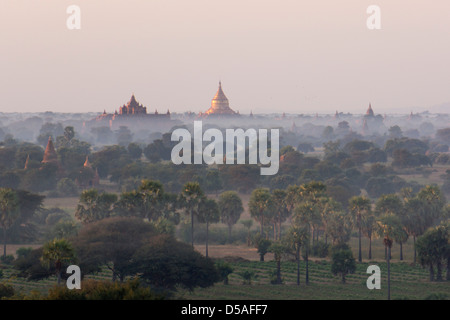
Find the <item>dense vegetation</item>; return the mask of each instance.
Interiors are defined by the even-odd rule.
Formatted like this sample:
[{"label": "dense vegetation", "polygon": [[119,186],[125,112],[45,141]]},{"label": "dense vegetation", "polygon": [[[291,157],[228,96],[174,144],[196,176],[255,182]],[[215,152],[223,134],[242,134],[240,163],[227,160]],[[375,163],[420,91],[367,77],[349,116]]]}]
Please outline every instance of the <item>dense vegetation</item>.
[{"label": "dense vegetation", "polygon": [[[118,133],[121,143],[99,147],[81,139],[71,126],[43,125],[36,143],[15,141],[11,136],[5,137],[0,152],[0,222],[4,247],[1,265],[5,282],[0,288],[1,297],[20,298],[34,294],[34,298],[100,299],[108,296],[120,299],[128,297],[151,299],[189,297],[216,292],[220,296],[231,297],[229,286],[239,283],[277,286],[290,284],[294,287],[316,286],[332,292],[340,286],[352,286],[356,292],[340,298],[369,298],[378,295],[354,288],[368,277],[363,269],[373,258],[372,248],[384,246],[384,257],[376,262],[392,274],[392,292],[398,291],[405,284],[398,270],[404,268],[406,275],[419,274],[416,288],[411,288],[411,297],[424,299],[425,284],[450,280],[450,208],[447,201],[450,191],[449,127],[425,138],[404,136],[400,127],[392,126],[386,135],[362,136],[351,132],[343,120],[336,129],[325,127],[319,137],[300,140],[305,136],[283,131],[279,173],[273,176],[261,176],[257,165],[175,165],[169,161],[172,144],[169,132],[147,145],[125,139],[129,133],[123,126]],[[69,264],[78,264],[87,280],[101,275],[102,283],[87,282],[85,291],[73,293],[59,287],[49,291],[50,285],[44,285],[45,291],[38,294],[9,285],[7,281],[16,277],[42,282],[55,277],[60,284],[66,276],[64,270]],[[244,245],[256,248],[260,261],[226,262],[208,257],[210,244]],[[53,131],[59,164],[41,164],[48,130]],[[77,198],[77,205],[66,208],[43,206],[47,199]],[[35,249],[21,248],[14,257],[6,253],[10,243],[37,244]],[[409,266],[403,262],[405,245],[413,251]],[[392,249],[399,247],[398,262],[391,263]],[[96,173],[102,182],[93,186],[88,184]],[[448,284],[435,286],[438,294],[446,291]],[[241,293],[254,297],[245,285]],[[88,156],[91,167],[83,166]],[[199,253],[199,246],[204,247],[205,255]]]}]

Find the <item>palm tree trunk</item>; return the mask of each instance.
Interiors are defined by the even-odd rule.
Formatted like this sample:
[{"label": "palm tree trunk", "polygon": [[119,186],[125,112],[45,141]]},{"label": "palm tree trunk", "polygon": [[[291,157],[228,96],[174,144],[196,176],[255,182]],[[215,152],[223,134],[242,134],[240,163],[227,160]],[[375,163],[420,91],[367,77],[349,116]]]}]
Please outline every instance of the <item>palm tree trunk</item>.
[{"label": "palm tree trunk", "polygon": [[442,264],[440,260],[438,260],[436,266],[437,264],[437,270],[436,281],[442,281]]},{"label": "palm tree trunk", "polygon": [[403,261],[403,249],[402,251],[403,247],[402,249],[402,244],[400,241],[400,261]]},{"label": "palm tree trunk", "polygon": [[273,225],[273,231],[274,235],[273,236],[275,242],[277,239],[277,233],[276,222],[274,222]]},{"label": "palm tree trunk", "polygon": [[447,261],[447,265],[446,280],[449,281],[450,281],[450,256],[448,256]]},{"label": "palm tree trunk", "polygon": [[306,249],[306,254],[305,256],[306,260],[305,258],[306,262],[306,285],[310,284],[309,283],[309,276],[308,261],[308,251],[309,251],[307,247]]},{"label": "palm tree trunk", "polygon": [[277,259],[277,278],[276,282],[277,284],[281,284],[281,259]]},{"label": "palm tree trunk", "polygon": [[264,217],[262,214],[261,221],[260,229],[261,237],[263,234],[263,229],[264,221]]},{"label": "palm tree trunk", "polygon": [[431,262],[429,267],[430,277],[430,281],[434,281],[434,270],[433,265]]},{"label": "palm tree trunk", "polygon": [[369,253],[368,258],[369,260],[372,259],[372,248],[371,241],[371,237],[369,237]]},{"label": "palm tree trunk", "polygon": [[391,249],[389,246],[388,250],[387,261],[388,277],[388,300],[390,300],[390,253]]},{"label": "palm tree trunk", "polygon": [[192,246],[194,249],[194,217],[192,209],[191,211],[191,240]]},{"label": "palm tree trunk", "polygon": [[359,225],[358,236],[359,240],[358,238],[359,243],[358,256],[358,261],[361,262],[362,262],[362,258],[361,241],[361,225]]},{"label": "palm tree trunk", "polygon": [[300,283],[300,245],[298,244],[296,255],[297,261],[297,284],[299,287]]},{"label": "palm tree trunk", "polygon": [[207,220],[206,223],[206,251],[205,256],[208,257],[208,240],[209,224]]},{"label": "palm tree trunk", "polygon": [[281,219],[279,219],[278,230],[278,236],[281,241],[281,226],[282,222],[281,224]]},{"label": "palm tree trunk", "polygon": [[3,251],[3,256],[6,257],[6,253],[7,239],[6,227],[3,227],[3,242],[4,246]]},{"label": "palm tree trunk", "polygon": [[414,234],[413,238],[414,254],[414,264],[416,264],[416,238]]}]

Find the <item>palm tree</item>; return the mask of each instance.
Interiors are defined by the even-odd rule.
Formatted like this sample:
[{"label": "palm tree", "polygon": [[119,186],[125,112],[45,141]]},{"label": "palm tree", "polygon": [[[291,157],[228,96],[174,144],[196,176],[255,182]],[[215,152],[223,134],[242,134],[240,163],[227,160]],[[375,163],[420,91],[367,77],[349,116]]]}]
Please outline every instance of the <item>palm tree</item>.
[{"label": "palm tree", "polygon": [[283,255],[287,252],[287,248],[286,245],[280,242],[273,242],[269,248],[269,252],[271,252],[274,254],[274,258],[276,262],[277,267],[276,270],[276,279],[275,284],[280,284],[282,283],[281,274],[281,262]]},{"label": "palm tree", "polygon": [[417,254],[416,241],[417,237],[421,235],[427,230],[428,224],[425,222],[426,218],[426,213],[424,201],[419,199],[416,197],[407,200],[404,205],[403,223],[406,231],[409,235],[413,237],[414,255],[414,264],[417,260]]},{"label": "palm tree", "polygon": [[272,191],[272,197],[274,205],[274,213],[275,211],[274,220],[274,240],[281,239],[281,225],[287,218],[289,214],[288,207],[286,200],[287,195],[286,190],[276,189]]},{"label": "palm tree", "polygon": [[218,203],[220,214],[221,221],[228,226],[228,241],[231,242],[231,233],[233,225],[235,225],[239,219],[241,215],[244,210],[241,199],[238,194],[234,191],[226,191],[221,194],[219,198]]},{"label": "palm tree", "polygon": [[362,228],[362,224],[361,220],[363,214],[368,214],[371,209],[371,204],[370,199],[363,196],[354,196],[349,201],[349,208],[352,215],[355,223],[358,229],[358,239],[359,243],[358,252],[358,261],[360,262],[362,261],[361,242]]},{"label": "palm tree", "polygon": [[334,213],[343,211],[342,210],[342,205],[338,202],[331,198],[325,197],[319,198],[319,202],[320,214],[325,233],[325,244],[329,243],[328,242],[328,225],[330,218]]},{"label": "palm tree", "polygon": [[0,225],[3,230],[4,249],[3,256],[6,257],[7,233],[7,231],[13,224],[19,216],[19,202],[17,193],[13,190],[9,188],[0,188]]},{"label": "palm tree", "polygon": [[218,205],[216,201],[212,199],[205,199],[200,203],[199,207],[198,216],[200,221],[206,223],[206,252],[205,256],[208,257],[208,239],[209,227],[209,223],[218,222],[219,220],[219,209]]},{"label": "palm tree", "polygon": [[263,235],[264,229],[265,219],[270,216],[273,205],[272,198],[270,192],[266,189],[262,188],[254,189],[250,197],[249,204],[249,208],[251,216],[257,221],[260,222],[260,234]]},{"label": "palm tree", "polygon": [[[403,214],[404,210],[402,201],[401,201],[400,197],[395,194],[387,194],[379,197],[375,205],[375,212],[379,217],[385,215],[392,215],[397,216],[396,223],[402,224],[400,218]],[[387,254],[387,247],[385,247],[385,254]],[[391,258],[391,256],[388,257]]]},{"label": "palm tree", "polygon": [[288,238],[288,242],[290,243],[294,250],[297,264],[297,285],[300,285],[300,251],[302,246],[308,241],[309,233],[309,228],[299,225],[292,225],[292,226],[289,230],[287,238]]},{"label": "palm tree", "polygon": [[191,223],[191,242],[193,248],[194,246],[194,215],[198,214],[198,208],[201,202],[205,197],[205,196],[198,182],[187,182],[184,186],[182,191],[180,195],[182,205],[185,209],[185,213],[190,215]]},{"label": "palm tree", "polygon": [[[296,206],[292,220],[293,224],[298,226],[303,225],[308,231],[308,235],[312,234],[314,237],[314,233],[309,230],[314,230],[312,226],[314,223],[314,221],[317,221],[319,214],[317,211],[317,208],[314,203],[309,201],[305,201]],[[310,236],[307,236],[303,244],[304,248],[303,256],[306,263],[306,284],[309,284],[309,268],[308,270],[309,256]]]},{"label": "palm tree", "polygon": [[366,214],[362,215],[361,224],[362,222],[362,231],[365,236],[369,239],[369,243],[368,260],[372,259],[372,239],[374,235],[376,235],[375,231],[376,229],[376,217],[372,214],[368,213],[370,214]]},{"label": "palm tree", "polygon": [[106,192],[99,193],[97,189],[88,189],[90,190],[85,190],[81,193],[78,205],[75,213],[75,217],[79,219],[84,224],[100,220],[106,218],[110,216],[112,212],[112,208],[114,204],[117,200],[117,195],[110,193],[104,193]]},{"label": "palm tree", "polygon": [[62,238],[63,239],[55,239],[46,243],[43,247],[43,251],[41,261],[49,267],[51,263],[54,263],[56,271],[58,286],[61,282],[61,273],[63,264],[71,262],[75,260],[75,252],[71,244],[67,240]]},{"label": "palm tree", "polygon": [[253,224],[253,220],[249,219],[247,220],[241,220],[240,222],[247,230],[247,246],[250,246],[251,239],[250,234],[250,230]]},{"label": "palm tree", "polygon": [[378,233],[383,239],[384,244],[387,251],[386,258],[387,262],[388,276],[388,300],[390,300],[390,266],[391,250],[394,239],[399,230],[402,230],[401,222],[399,217],[391,213],[380,216],[377,222],[378,226]]},{"label": "palm tree", "polygon": [[147,180],[143,180],[138,188],[138,192],[141,197],[143,213],[144,217],[150,220],[158,218],[163,208],[164,202],[164,189],[162,184],[158,181]]}]

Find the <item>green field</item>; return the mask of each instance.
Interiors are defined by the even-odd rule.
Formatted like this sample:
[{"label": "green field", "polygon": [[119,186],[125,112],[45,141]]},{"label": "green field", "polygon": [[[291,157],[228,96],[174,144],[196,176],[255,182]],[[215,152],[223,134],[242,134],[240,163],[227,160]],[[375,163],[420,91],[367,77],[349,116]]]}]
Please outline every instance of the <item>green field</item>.
[{"label": "green field", "polygon": [[[371,262],[358,264],[356,272],[346,277],[346,284],[342,284],[340,277],[332,275],[330,262],[325,260],[309,262],[309,285],[305,285],[305,262],[301,261],[301,270],[300,274],[301,280],[300,286],[296,285],[297,269],[297,263],[289,261],[283,262],[281,267],[284,284],[280,285],[270,284],[270,274],[276,267],[274,261],[262,262],[245,262],[233,263],[234,271],[230,276],[228,285],[217,284],[213,287],[205,289],[197,289],[193,292],[182,291],[177,298],[197,300],[222,299],[241,299],[250,300],[254,299],[285,300],[376,300],[387,299],[387,267],[386,263]],[[407,263],[400,262],[391,264],[391,299],[400,299],[423,300],[433,295],[443,295],[450,299],[450,282],[430,282],[428,272],[419,266],[412,266]],[[369,290],[365,284],[370,275],[366,273],[367,267],[372,264],[379,265],[382,277],[380,290]],[[242,285],[242,278],[237,274],[247,269],[257,272],[258,278],[250,285]]]},{"label": "green field", "polygon": [[[218,283],[212,287],[204,289],[196,289],[191,292],[184,290],[179,290],[173,299],[204,300],[256,300],[260,299],[265,300],[382,300],[387,298],[387,266],[385,262],[370,262],[357,264],[357,269],[354,274],[347,275],[346,284],[342,284],[340,277],[332,275],[330,261],[312,259],[309,263],[309,285],[305,285],[305,262],[301,260],[300,273],[301,284],[296,285],[297,265],[294,261],[282,261],[281,269],[283,284],[275,285],[270,283],[271,274],[277,268],[274,261],[261,262],[257,261],[251,261],[229,262],[235,271],[229,276],[229,285]],[[391,263],[391,299],[423,300],[435,296],[450,298],[450,282],[430,282],[428,271],[417,265],[415,266],[405,262]],[[27,281],[23,278],[15,277],[11,268],[4,268],[2,282],[11,284],[15,287],[16,293],[28,295],[35,291],[45,295],[49,289],[56,284],[56,278],[39,281]],[[369,290],[365,284],[369,276],[366,272],[368,265],[379,265],[382,277],[380,290]],[[245,270],[251,270],[257,274],[257,278],[249,285],[243,285],[240,273]],[[111,273],[106,270],[96,275],[90,275],[86,278],[101,280],[111,280]]]}]

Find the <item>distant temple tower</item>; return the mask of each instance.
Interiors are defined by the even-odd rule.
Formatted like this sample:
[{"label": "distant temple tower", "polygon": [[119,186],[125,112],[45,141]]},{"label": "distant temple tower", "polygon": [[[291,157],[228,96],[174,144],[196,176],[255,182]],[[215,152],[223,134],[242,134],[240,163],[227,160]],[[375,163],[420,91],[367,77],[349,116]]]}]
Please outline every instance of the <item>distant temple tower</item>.
[{"label": "distant temple tower", "polygon": [[24,168],[25,170],[28,169],[30,158],[29,154],[27,154],[26,162],[25,163]]},{"label": "distant temple tower", "polygon": [[86,158],[84,165],[85,168],[91,168],[92,170],[92,166],[89,161],[89,157],[87,155]]},{"label": "distant temple tower", "polygon": [[43,158],[42,163],[57,163],[57,154],[54,147],[51,137],[51,135],[48,140],[48,143],[45,150]]},{"label": "distant temple tower", "polygon": [[133,94],[129,102],[125,105],[119,108],[119,114],[124,115],[147,114],[147,108],[137,102],[135,98],[134,94]]},{"label": "distant temple tower", "polygon": [[237,113],[230,108],[228,99],[225,95],[222,89],[221,82],[219,82],[219,87],[217,92],[213,99],[212,98],[211,107],[204,113],[207,115],[237,115]]},{"label": "distant temple tower", "polygon": [[[95,170],[93,169],[88,156],[86,156],[86,159],[84,163],[83,168],[84,169],[80,170],[80,174],[75,180],[76,184],[80,187],[83,188],[87,188],[97,186],[100,184],[100,179],[97,168]],[[83,174],[84,171],[85,174]]]},{"label": "distant temple tower", "polygon": [[374,115],[374,113],[370,103],[369,102],[369,107],[366,112],[366,116],[371,117],[375,116]]}]

